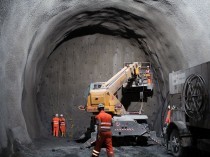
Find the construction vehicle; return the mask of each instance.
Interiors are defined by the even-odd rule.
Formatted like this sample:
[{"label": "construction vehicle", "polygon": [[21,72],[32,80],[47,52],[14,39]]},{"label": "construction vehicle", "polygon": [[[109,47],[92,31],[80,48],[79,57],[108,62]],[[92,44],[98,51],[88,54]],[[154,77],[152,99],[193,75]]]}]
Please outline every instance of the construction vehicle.
[{"label": "construction vehicle", "polygon": [[153,77],[151,71],[147,69],[152,67],[149,62],[134,62],[132,63],[125,63],[123,69],[122,69],[110,79],[106,82],[101,82],[91,83],[89,87],[89,92],[87,100],[87,104],[85,107],[85,111],[93,113],[93,116],[90,129],[94,132],[94,118],[98,111],[97,107],[100,103],[104,104],[105,108],[104,108],[107,113],[110,113],[113,117],[112,135],[115,137],[135,137],[136,141],[141,141],[142,137],[147,138],[154,134],[149,131],[147,122],[148,116],[141,114],[141,109],[137,112],[133,113],[127,112],[124,106],[118,98],[118,93],[122,87],[122,97],[129,98],[132,94],[132,98],[134,98],[134,101],[139,101],[143,102],[147,100],[147,97],[152,97],[153,93]]},{"label": "construction vehicle", "polygon": [[187,69],[174,72],[169,74],[169,105],[173,108],[171,116],[171,121],[166,128],[166,132],[165,136],[167,148],[175,156],[183,156],[190,147],[205,148],[203,147],[209,148],[210,130],[210,107],[209,103],[210,75],[210,61]]}]

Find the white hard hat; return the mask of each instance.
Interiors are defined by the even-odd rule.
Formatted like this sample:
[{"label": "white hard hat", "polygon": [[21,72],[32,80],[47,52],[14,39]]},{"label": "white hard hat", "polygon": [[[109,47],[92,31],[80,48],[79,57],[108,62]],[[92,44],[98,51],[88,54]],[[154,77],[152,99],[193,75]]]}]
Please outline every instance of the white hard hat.
[{"label": "white hard hat", "polygon": [[99,105],[98,103],[98,108],[104,108],[104,106],[101,102]]},{"label": "white hard hat", "polygon": [[168,105],[168,109],[170,109],[170,105]]},{"label": "white hard hat", "polygon": [[56,112],[55,116],[58,117],[58,114]]},{"label": "white hard hat", "polygon": [[61,117],[63,117],[63,114],[60,114]]},{"label": "white hard hat", "polygon": [[149,67],[148,65],[147,67]]}]

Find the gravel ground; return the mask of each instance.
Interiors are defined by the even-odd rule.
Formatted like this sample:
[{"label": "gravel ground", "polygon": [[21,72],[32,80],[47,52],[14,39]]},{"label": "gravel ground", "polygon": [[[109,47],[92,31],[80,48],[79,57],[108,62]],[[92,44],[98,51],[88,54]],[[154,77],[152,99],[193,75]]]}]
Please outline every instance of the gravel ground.
[{"label": "gravel ground", "polygon": [[[14,155],[17,157],[90,157],[93,148],[79,149],[83,145],[82,144],[71,141],[67,139],[57,138],[52,138],[48,139],[39,139],[35,141],[33,145],[27,147],[23,146],[20,146],[19,151]],[[128,146],[114,147],[115,157],[140,157],[138,156],[145,157],[171,157],[171,155],[167,153],[166,149],[162,146],[154,144],[150,144],[149,146]],[[106,152],[105,149],[102,149],[100,155],[101,157],[106,156]]]}]

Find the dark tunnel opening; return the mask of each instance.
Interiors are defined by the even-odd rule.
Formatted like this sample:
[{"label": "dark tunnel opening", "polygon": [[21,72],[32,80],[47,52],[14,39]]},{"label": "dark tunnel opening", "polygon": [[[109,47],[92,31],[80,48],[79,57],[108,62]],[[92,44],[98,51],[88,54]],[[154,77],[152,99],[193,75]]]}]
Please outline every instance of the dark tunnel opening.
[{"label": "dark tunnel opening", "polygon": [[[129,13],[111,8],[107,8],[108,12],[104,11],[91,13],[81,13],[87,15],[91,18],[95,17],[100,24],[88,26],[85,26],[77,29],[71,32],[65,33],[65,38],[59,43],[58,43],[53,51],[48,57],[48,59],[50,58],[54,51],[60,47],[63,43],[67,42],[72,39],[80,37],[82,39],[83,36],[90,35],[94,36],[94,34],[103,34],[111,36],[116,36],[119,38],[123,38],[127,40],[130,40],[130,44],[132,44],[140,49],[140,53],[144,53],[147,55],[152,52],[148,52],[148,48],[147,45],[143,45],[140,40],[144,39],[145,38],[142,34],[137,34],[132,30],[131,29],[124,27],[129,25],[117,20],[114,22],[113,17],[110,23],[110,24],[114,23],[115,24],[122,25],[122,29],[118,30],[118,29],[109,30],[111,29],[102,25],[108,17],[104,16],[100,17],[100,14],[110,14],[110,10],[112,13],[112,11],[116,12],[121,15],[123,14],[127,15]],[[81,130],[79,126],[75,126],[75,124],[73,123],[79,124],[78,120],[74,120],[79,118],[72,116],[71,116],[65,112],[65,114],[68,120],[67,121],[69,126],[73,124],[76,128],[77,132],[78,133],[73,136],[77,137],[84,132],[87,127],[89,124],[89,122],[86,122],[85,126],[83,126]],[[44,123],[44,126],[48,126],[47,129],[49,133],[50,131],[50,125],[49,127],[50,122],[49,119],[50,115],[45,113],[44,108],[42,105],[39,106],[43,102],[39,102],[40,96],[37,97],[38,103],[38,108],[39,113],[43,113],[45,114],[41,114],[41,118],[43,123]],[[65,111],[69,111],[69,113],[73,113],[72,112],[70,108],[72,107],[67,104],[66,102],[58,106],[63,106],[61,107],[65,108],[63,112]],[[138,19],[136,16],[132,15],[134,20],[138,20],[137,19],[144,23],[148,23],[145,19],[141,18]],[[135,105],[133,105],[132,110],[138,110],[140,104],[135,103]],[[103,72],[104,74],[107,79],[109,78],[105,75],[106,71],[102,72],[100,72],[100,75],[103,79]],[[51,104],[49,101],[48,103],[44,103],[44,107],[46,104],[50,104],[50,106],[54,108],[55,104]],[[113,73],[115,72],[111,72],[110,71],[109,76],[110,77],[115,74]],[[155,109],[150,109],[151,111],[150,116],[152,114]],[[144,57],[145,58],[141,60],[143,61],[147,61],[149,60]],[[86,63],[85,67],[86,66],[90,67],[91,62],[90,64]],[[101,64],[96,61],[96,65],[100,66]],[[69,130],[69,132],[74,132],[74,127],[73,129]],[[75,61],[74,60],[74,64],[83,64],[83,62],[79,63],[75,63]],[[151,120],[151,126],[152,124],[153,126],[154,120]],[[55,114],[56,112],[55,110],[53,114],[51,111],[51,115]],[[78,89],[82,89],[84,90],[84,88],[78,87]],[[87,103],[83,99],[83,104]],[[105,64],[107,63],[102,63],[105,66],[109,66]],[[118,70],[123,67],[121,67],[120,68],[118,64]],[[76,96],[77,98],[79,94],[77,92]],[[75,112],[80,112],[75,109],[74,108]],[[91,70],[87,71],[91,74]],[[112,58],[111,54],[110,56],[109,55],[110,59]],[[136,61],[134,60],[126,60],[129,61]],[[122,62],[120,66],[124,65],[123,64]],[[86,89],[88,85],[89,84],[86,84]],[[151,106],[155,105],[156,104],[151,104]],[[95,16],[99,14],[99,17]],[[83,52],[79,52],[82,54],[83,56]],[[44,93],[45,96],[48,93]],[[67,107],[65,106],[69,106],[69,110]],[[87,117],[84,114],[83,117]],[[67,69],[68,67],[63,66]],[[79,79],[75,78],[73,78],[77,80]],[[83,118],[79,117],[81,118],[79,119],[85,119]],[[90,83],[90,80],[87,81]],[[145,25],[149,25],[151,24],[147,24]],[[98,53],[102,53],[104,52],[100,52]],[[121,52],[122,54],[125,52]],[[74,95],[74,93],[70,95]],[[101,79],[98,80],[102,81]],[[108,22],[107,19],[106,22]],[[104,78],[103,81],[105,81]],[[162,94],[161,91],[160,94]],[[79,16],[81,15],[76,15]],[[72,52],[75,53],[77,52]],[[85,52],[88,53],[90,52]],[[131,52],[126,52],[129,53]],[[64,74],[67,75],[69,74]],[[81,93],[80,96],[82,95]],[[81,91],[82,94],[82,90]]]},{"label": "dark tunnel opening", "polygon": [[[75,126],[68,130],[72,133],[73,138],[79,137],[86,129],[89,124],[90,114],[79,112],[77,106],[86,104],[82,93],[92,81],[105,81],[117,72],[122,67],[123,62],[140,61],[148,61],[152,63],[153,70],[157,88],[155,91],[154,98],[150,100],[148,107],[145,107],[145,113],[149,114],[151,128],[159,132],[161,126],[159,125],[160,117],[157,113],[161,112],[160,104],[161,106],[167,89],[167,79],[166,74],[168,70],[162,63],[171,65],[182,57],[177,48],[163,33],[159,26],[155,25],[152,20],[119,9],[111,8],[104,8],[99,11],[81,12],[73,16],[65,18],[46,33],[46,37],[36,47],[32,47],[33,54],[29,57],[28,65],[25,72],[25,78],[26,80],[24,89],[25,93],[23,99],[23,111],[29,132],[32,137],[46,136],[50,136],[50,122],[53,114],[58,112],[66,115],[69,126]],[[34,107],[33,118],[30,114],[31,107],[25,104],[33,104]],[[133,103],[130,110],[135,110],[140,106]],[[56,100],[50,100],[49,95],[60,100],[64,99],[64,102]],[[66,84],[78,84],[83,86],[73,87]],[[81,60],[77,60],[77,58],[84,58],[90,61]],[[99,37],[101,43],[95,44]],[[171,57],[173,59],[169,62],[166,58]],[[38,119],[36,123],[31,122],[34,119]],[[89,78],[85,81],[79,78]],[[91,48],[93,53],[87,51]],[[69,92],[70,98],[65,94]],[[67,62],[72,63],[71,65],[67,65]],[[116,44],[111,43],[110,40],[115,42]],[[94,55],[92,58],[87,55]],[[48,86],[54,89],[47,89]],[[175,37],[177,32],[173,32]],[[83,122],[84,126],[79,126]],[[180,63],[176,68],[182,65]],[[36,126],[37,130],[32,128]],[[126,42],[123,46],[121,43]],[[51,78],[52,84],[49,83]],[[77,49],[81,46],[81,50]],[[96,55],[99,58],[94,58]],[[61,66],[63,68],[58,70]],[[27,86],[28,83],[32,85]],[[86,76],[83,76],[84,72]],[[46,101],[48,99],[51,101]]]}]

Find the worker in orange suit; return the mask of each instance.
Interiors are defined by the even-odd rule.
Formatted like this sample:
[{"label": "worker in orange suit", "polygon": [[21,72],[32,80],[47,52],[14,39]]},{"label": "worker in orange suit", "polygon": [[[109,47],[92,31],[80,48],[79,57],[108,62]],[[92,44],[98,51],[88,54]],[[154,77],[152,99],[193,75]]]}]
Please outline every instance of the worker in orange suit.
[{"label": "worker in orange suit", "polygon": [[92,157],[98,157],[100,153],[102,146],[105,146],[106,148],[107,156],[110,157],[114,157],[114,155],[112,143],[112,134],[111,130],[112,122],[112,116],[104,111],[104,106],[103,104],[99,104],[98,107],[99,114],[94,118],[96,118],[97,132],[97,137],[96,144],[94,148],[92,153]]},{"label": "worker in orange suit", "polygon": [[168,109],[165,121],[165,123],[168,127],[168,125],[171,121],[171,114],[172,110],[170,106],[168,106]]},{"label": "worker in orange suit", "polygon": [[147,68],[145,72],[148,74],[150,73],[150,67],[148,65]]},{"label": "worker in orange suit", "polygon": [[172,111],[173,110],[175,109],[174,105],[172,108],[169,104],[168,109],[165,121],[164,123],[163,132],[164,136],[166,134],[166,130],[171,121],[171,117]]},{"label": "worker in orange suit", "polygon": [[53,136],[58,137],[59,131],[59,119],[58,114],[55,114],[55,118],[54,116],[52,120],[53,130]]},{"label": "worker in orange suit", "polygon": [[145,72],[146,72],[147,80],[148,84],[151,84],[151,80],[150,67],[148,65],[147,68]]},{"label": "worker in orange suit", "polygon": [[60,120],[59,118],[60,125],[61,137],[65,137],[66,135],[66,122],[64,116],[63,118],[63,114],[60,114]]}]

